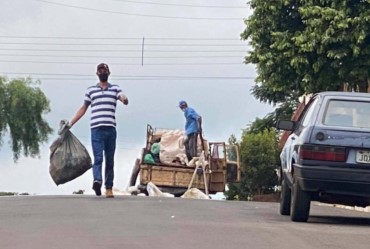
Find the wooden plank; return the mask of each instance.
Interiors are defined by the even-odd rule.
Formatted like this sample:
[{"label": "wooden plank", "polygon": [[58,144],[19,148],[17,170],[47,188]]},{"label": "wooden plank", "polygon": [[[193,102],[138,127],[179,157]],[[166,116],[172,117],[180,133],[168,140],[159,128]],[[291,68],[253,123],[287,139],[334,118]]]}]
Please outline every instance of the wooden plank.
[{"label": "wooden plank", "polygon": [[222,183],[211,183],[210,186],[210,191],[215,192],[224,192],[225,190],[225,185]]},{"label": "wooden plank", "polygon": [[210,191],[215,192],[224,192],[225,188],[225,180],[226,178],[225,171],[212,171],[211,177],[210,188],[209,186]]},{"label": "wooden plank", "polygon": [[[141,168],[140,173],[140,184],[145,185],[151,181],[154,184],[159,187],[180,187],[187,188],[189,184],[195,168],[188,167],[190,168],[178,168],[154,165],[146,165],[144,164],[139,167]],[[193,187],[200,189],[205,189],[204,181],[202,176],[196,176],[193,182]],[[206,173],[209,182],[209,173]]]},{"label": "wooden plank", "polygon": [[222,171],[217,172],[213,171],[211,177],[211,183],[224,183],[225,181],[225,173],[226,172]]}]

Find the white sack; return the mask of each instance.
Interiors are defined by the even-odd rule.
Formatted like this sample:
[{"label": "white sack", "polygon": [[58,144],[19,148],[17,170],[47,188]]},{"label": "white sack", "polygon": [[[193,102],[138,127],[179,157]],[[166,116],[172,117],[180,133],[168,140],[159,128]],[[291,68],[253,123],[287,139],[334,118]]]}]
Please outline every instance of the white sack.
[{"label": "white sack", "polygon": [[149,196],[164,197],[174,197],[174,195],[167,193],[163,193],[156,185],[151,182],[149,182],[146,187],[147,191]]},{"label": "white sack", "polygon": [[179,154],[186,154],[185,152],[184,139],[184,132],[179,130],[169,130],[171,131],[164,132],[161,137],[160,146],[160,159],[161,163],[167,164],[171,164],[176,158]]},{"label": "white sack", "polygon": [[209,196],[208,196],[204,193],[203,192],[196,188],[192,188],[188,190],[180,197],[183,198],[200,199],[210,199]]}]

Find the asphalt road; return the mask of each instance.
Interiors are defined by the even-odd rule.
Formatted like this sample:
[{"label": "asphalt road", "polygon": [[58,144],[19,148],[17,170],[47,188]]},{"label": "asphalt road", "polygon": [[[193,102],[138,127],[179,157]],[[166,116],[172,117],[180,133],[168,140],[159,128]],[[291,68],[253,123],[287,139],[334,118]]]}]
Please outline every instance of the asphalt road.
[{"label": "asphalt road", "polygon": [[96,249],[135,249],[139,248],[152,249],[216,249],[251,248],[255,249],[268,248],[300,249],[313,248],[337,249],[346,248],[370,248],[370,213],[349,210],[319,205],[314,202],[311,207],[311,215],[307,223],[295,223],[290,221],[289,217],[278,215],[278,203],[248,202],[240,202],[170,198],[127,196],[117,196],[113,199],[91,196],[75,196],[32,196],[0,197],[0,249]]}]

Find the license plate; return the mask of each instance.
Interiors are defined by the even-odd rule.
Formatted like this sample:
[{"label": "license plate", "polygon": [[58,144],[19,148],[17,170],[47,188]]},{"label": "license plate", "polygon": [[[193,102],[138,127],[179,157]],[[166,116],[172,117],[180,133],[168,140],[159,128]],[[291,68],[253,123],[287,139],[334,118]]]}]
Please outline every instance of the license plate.
[{"label": "license plate", "polygon": [[356,162],[359,163],[363,163],[370,164],[370,151],[366,151],[358,150],[356,154]]}]

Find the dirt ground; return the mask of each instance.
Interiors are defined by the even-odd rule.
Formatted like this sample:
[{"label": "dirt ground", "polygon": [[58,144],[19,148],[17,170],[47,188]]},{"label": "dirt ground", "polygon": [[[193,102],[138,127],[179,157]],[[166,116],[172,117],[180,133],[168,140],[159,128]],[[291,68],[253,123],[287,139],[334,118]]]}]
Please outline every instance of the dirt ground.
[{"label": "dirt ground", "polygon": [[280,193],[271,193],[273,194],[258,195],[254,195],[252,199],[252,201],[267,202],[279,202],[280,200]]}]

